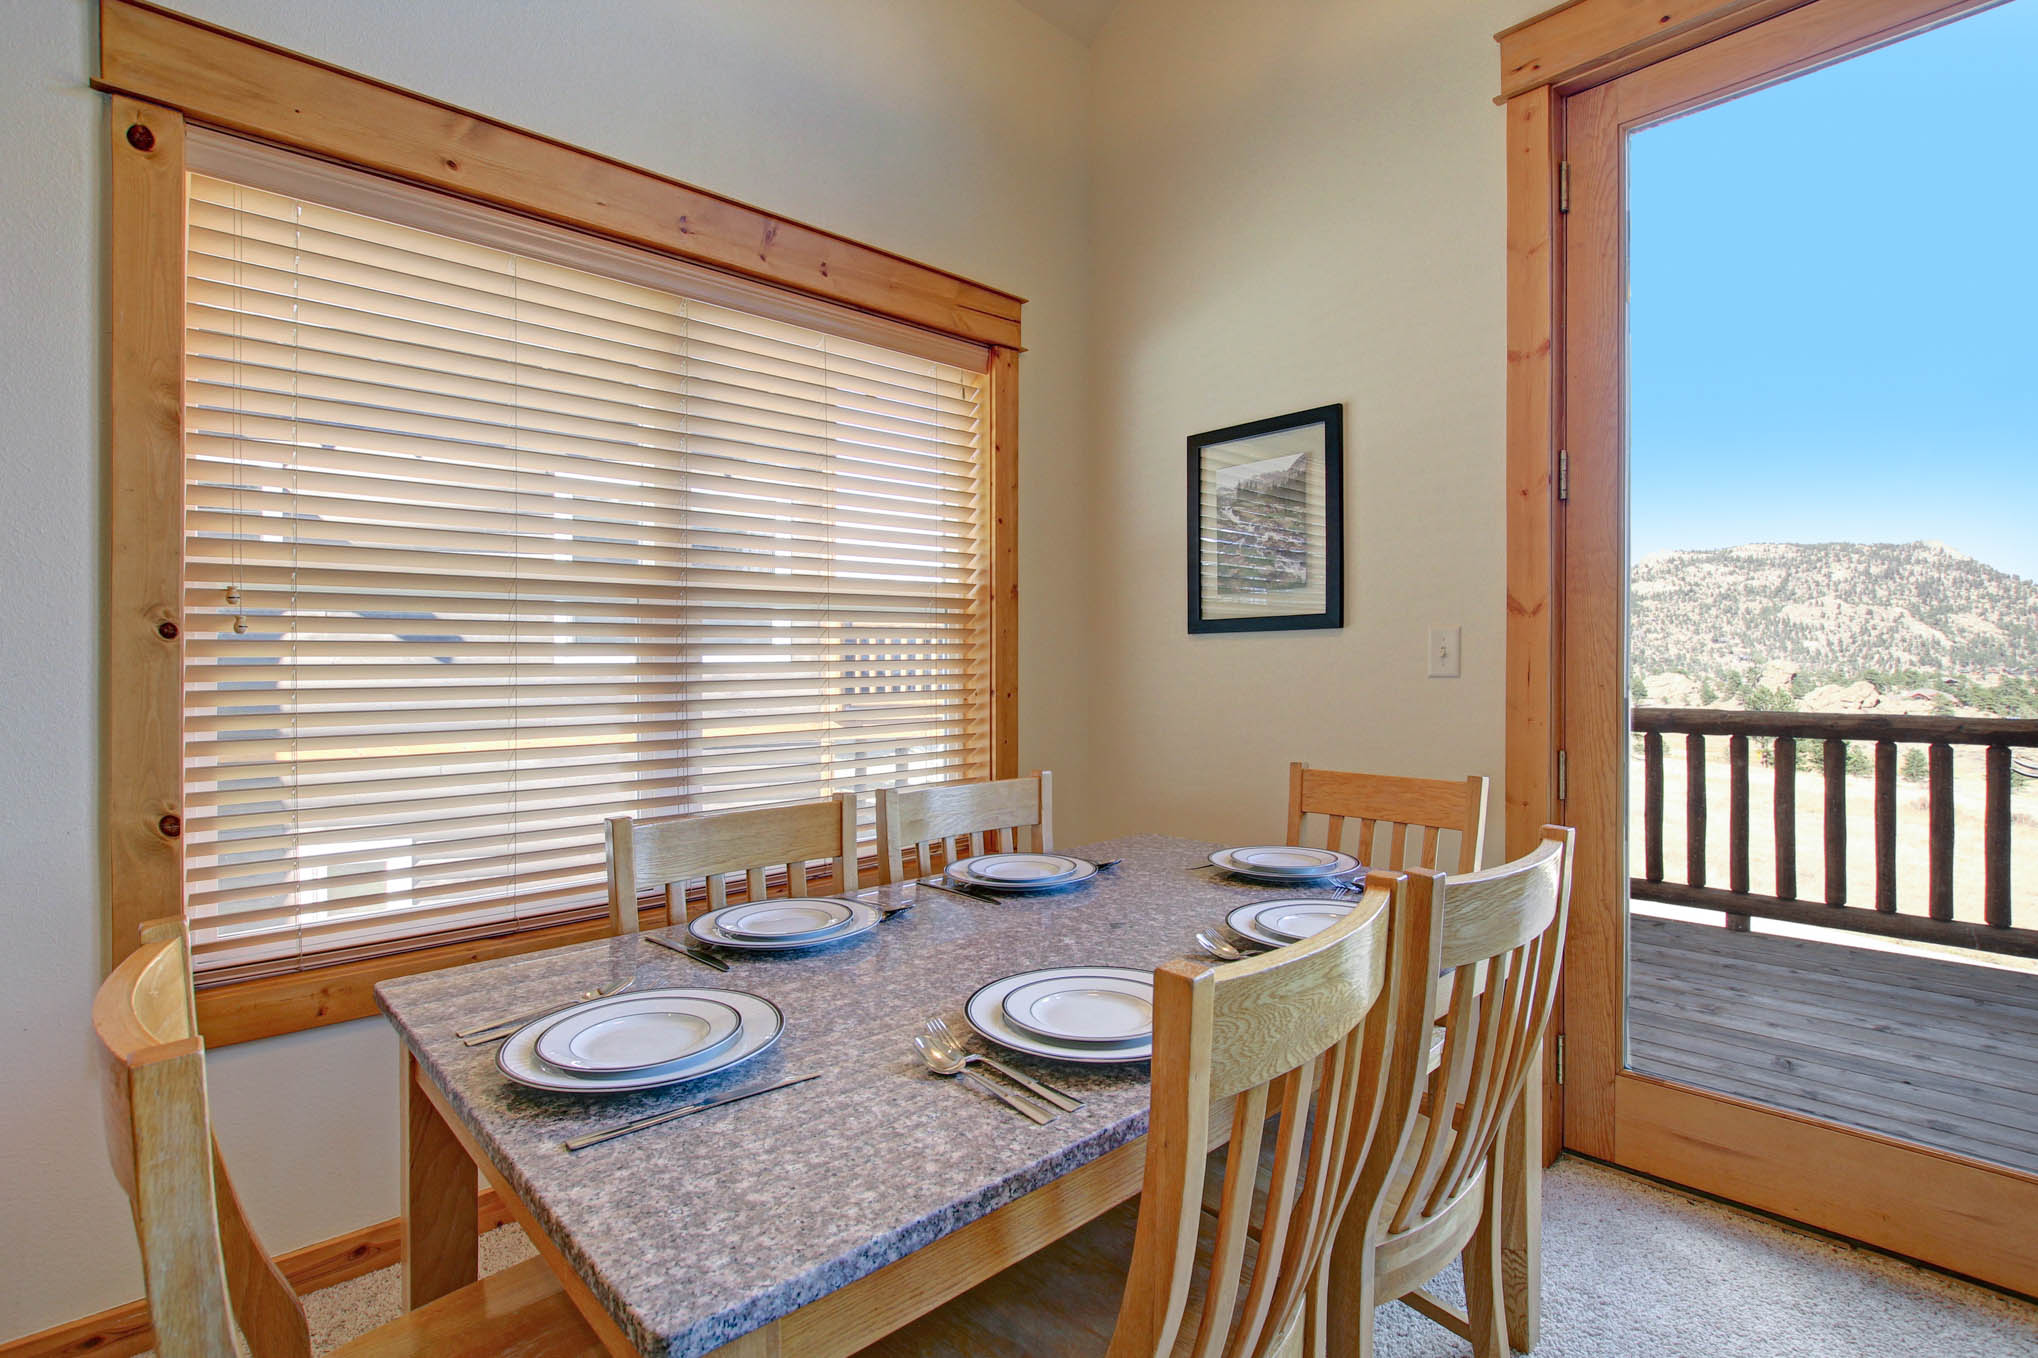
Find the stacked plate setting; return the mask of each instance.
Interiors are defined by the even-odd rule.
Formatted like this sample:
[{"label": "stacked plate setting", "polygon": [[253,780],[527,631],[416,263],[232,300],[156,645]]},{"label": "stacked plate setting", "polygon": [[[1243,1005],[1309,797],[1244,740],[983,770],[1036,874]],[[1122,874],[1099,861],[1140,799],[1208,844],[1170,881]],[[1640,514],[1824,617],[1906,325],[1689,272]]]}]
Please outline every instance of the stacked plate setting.
[{"label": "stacked plate setting", "polygon": [[1064,855],[1048,853],[996,853],[958,860],[946,867],[947,878],[961,885],[998,892],[1021,893],[1054,890],[1078,884],[1095,876],[1098,870],[1094,863]]},{"label": "stacked plate setting", "polygon": [[1117,967],[1082,966],[1041,969],[1003,978],[976,990],[964,1007],[969,1023],[983,1036],[1013,1051],[1064,1061],[1099,1064],[1148,1060],[1152,1055],[1153,989],[1151,972]]},{"label": "stacked plate setting", "polygon": [[1284,845],[1259,845],[1222,849],[1210,854],[1208,862],[1236,876],[1297,886],[1329,884],[1325,879],[1339,878],[1363,870],[1358,858],[1334,850]]},{"label": "stacked plate setting", "polygon": [[1235,908],[1226,915],[1226,927],[1250,940],[1271,947],[1280,947],[1303,940],[1332,926],[1355,909],[1356,902],[1320,897],[1251,902]]},{"label": "stacked plate setting", "polygon": [[882,913],[867,904],[848,897],[795,897],[731,906],[704,914],[688,923],[687,932],[696,940],[721,948],[767,951],[789,950],[831,944],[861,935],[881,922]]},{"label": "stacked plate setting", "polygon": [[637,991],[575,1005],[517,1029],[497,1050],[497,1066],[508,1079],[529,1087],[567,1093],[608,1093],[648,1089],[703,1077],[750,1059],[772,1046],[783,1032],[783,1015],[769,1001],[746,992],[691,988]]}]

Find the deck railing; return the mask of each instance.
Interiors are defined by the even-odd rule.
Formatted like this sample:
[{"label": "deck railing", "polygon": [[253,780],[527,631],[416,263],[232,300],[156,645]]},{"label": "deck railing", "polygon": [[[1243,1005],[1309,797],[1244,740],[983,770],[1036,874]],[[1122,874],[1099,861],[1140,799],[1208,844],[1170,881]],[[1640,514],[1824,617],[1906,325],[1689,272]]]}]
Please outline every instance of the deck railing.
[{"label": "deck railing", "polygon": [[[2038,720],[1808,713],[1636,707],[1630,724],[1643,740],[1643,873],[1629,882],[1633,899],[1724,911],[1731,927],[1746,928],[1752,916],[2038,958],[2038,895],[2027,889],[2021,902],[2012,893],[2012,784],[2030,764],[2011,752],[2038,748]],[[1898,745],[1923,745],[1927,751],[1928,869],[1923,912],[1900,912],[1897,869]],[[1985,747],[1981,920],[1955,918],[1955,853],[1972,849],[1955,841],[1954,746]],[[1874,897],[1872,903],[1848,900],[1848,744],[1873,745]],[[1798,899],[1798,808],[1799,742],[1818,742],[1823,801],[1823,902]],[[1750,746],[1757,740],[1772,742],[1774,892],[1757,891],[1751,881]],[[1664,737],[1682,735],[1686,749],[1684,881],[1666,881],[1664,858]],[[1708,740],[1725,738],[1728,764],[1728,884],[1723,888],[1708,884]]]}]

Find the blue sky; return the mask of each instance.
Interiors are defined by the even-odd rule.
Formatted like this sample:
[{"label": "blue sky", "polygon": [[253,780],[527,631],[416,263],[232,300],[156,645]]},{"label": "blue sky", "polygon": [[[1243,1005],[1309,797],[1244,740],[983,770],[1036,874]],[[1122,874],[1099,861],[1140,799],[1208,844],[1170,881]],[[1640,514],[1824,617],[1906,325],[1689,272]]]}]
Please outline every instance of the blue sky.
[{"label": "blue sky", "polygon": [[1637,553],[1763,541],[1938,541],[2034,581],[2038,574],[2038,0],[2011,3],[1782,84],[1635,134],[1630,145],[1632,550]]}]

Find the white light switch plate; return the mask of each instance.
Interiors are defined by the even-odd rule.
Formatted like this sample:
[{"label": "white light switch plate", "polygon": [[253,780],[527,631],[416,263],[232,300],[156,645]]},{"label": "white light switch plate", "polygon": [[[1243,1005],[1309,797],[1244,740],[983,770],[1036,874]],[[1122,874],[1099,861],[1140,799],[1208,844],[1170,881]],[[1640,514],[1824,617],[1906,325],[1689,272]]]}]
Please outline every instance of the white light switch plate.
[{"label": "white light switch plate", "polygon": [[1434,626],[1429,629],[1428,652],[1428,676],[1436,678],[1455,678],[1460,676],[1461,628],[1456,626]]}]

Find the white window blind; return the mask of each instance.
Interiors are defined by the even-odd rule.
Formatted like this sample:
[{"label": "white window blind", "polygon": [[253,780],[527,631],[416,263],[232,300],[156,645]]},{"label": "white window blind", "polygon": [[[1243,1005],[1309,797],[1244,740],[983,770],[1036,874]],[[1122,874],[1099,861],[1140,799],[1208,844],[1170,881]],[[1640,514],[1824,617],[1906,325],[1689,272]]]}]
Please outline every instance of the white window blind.
[{"label": "white window blind", "polygon": [[187,903],[200,965],[219,973],[283,969],[596,912],[603,898],[602,818],[724,809],[896,783],[989,776],[988,540],[981,372],[283,193],[193,174],[190,179],[186,405],[185,738]]}]

